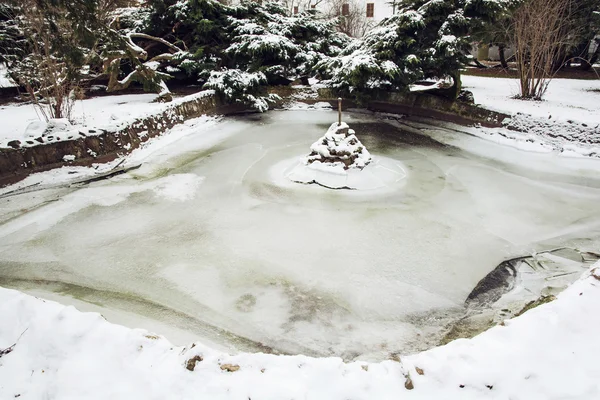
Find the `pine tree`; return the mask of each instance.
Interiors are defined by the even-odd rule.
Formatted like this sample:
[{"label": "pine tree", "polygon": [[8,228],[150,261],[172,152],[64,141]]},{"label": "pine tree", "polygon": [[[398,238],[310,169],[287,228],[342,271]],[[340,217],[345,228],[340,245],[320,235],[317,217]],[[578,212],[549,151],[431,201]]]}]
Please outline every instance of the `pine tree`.
[{"label": "pine tree", "polygon": [[13,65],[25,56],[27,45],[26,40],[18,26],[17,15],[17,8],[6,3],[0,3],[0,63],[2,63],[9,67]]},{"label": "pine tree", "polygon": [[459,69],[466,61],[470,46],[470,33],[481,25],[484,21],[491,20],[501,12],[508,2],[503,0],[412,0],[403,2],[397,14],[384,20],[374,29],[348,47],[340,56],[331,58],[320,63],[318,69],[324,77],[329,78],[329,85],[344,95],[363,100],[383,95],[390,90],[406,91],[412,83],[422,79],[451,77],[454,82],[454,95],[458,95],[460,87]]},{"label": "pine tree", "polygon": [[[305,78],[314,72],[314,66],[323,59],[337,54],[350,42],[347,36],[336,32],[334,22],[321,20],[315,12],[290,17],[279,4],[268,2],[264,4],[250,2],[230,7],[213,0],[150,0],[151,12],[144,26],[144,33],[169,41],[186,50],[167,60],[161,60],[157,70],[183,80],[185,75],[189,81],[196,81],[216,91],[226,101],[243,103],[261,110],[274,98],[265,95],[267,86],[287,84],[299,78]],[[245,82],[249,84],[241,91],[241,85]],[[150,49],[150,57],[158,55]]]}]

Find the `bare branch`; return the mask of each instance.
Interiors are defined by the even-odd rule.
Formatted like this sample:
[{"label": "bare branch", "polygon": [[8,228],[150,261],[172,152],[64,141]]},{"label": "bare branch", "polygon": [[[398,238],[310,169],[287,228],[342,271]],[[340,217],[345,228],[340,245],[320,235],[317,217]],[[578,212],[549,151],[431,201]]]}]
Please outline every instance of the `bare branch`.
[{"label": "bare branch", "polygon": [[142,33],[131,33],[127,35],[131,38],[139,38],[156,41],[161,43],[177,52],[182,52],[184,51],[175,45],[161,38],[149,35]]}]

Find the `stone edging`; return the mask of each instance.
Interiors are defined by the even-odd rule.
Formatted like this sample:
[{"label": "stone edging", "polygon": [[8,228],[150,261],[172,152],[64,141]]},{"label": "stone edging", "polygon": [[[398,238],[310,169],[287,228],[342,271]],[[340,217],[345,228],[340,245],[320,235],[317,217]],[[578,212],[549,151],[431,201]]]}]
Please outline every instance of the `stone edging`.
[{"label": "stone edging", "polygon": [[[388,99],[380,100],[376,100],[369,102],[366,108],[371,111],[382,112],[412,116],[431,118],[447,122],[457,123],[461,125],[470,125],[479,124],[486,127],[494,128],[503,127],[502,122],[507,118],[511,117],[507,114],[491,111],[466,102],[455,101],[439,96],[432,95],[424,93],[394,93],[389,94]],[[335,108],[337,108],[337,100],[329,89],[319,89],[319,101],[336,102]]]},{"label": "stone edging", "polygon": [[[221,105],[214,95],[193,98],[169,106],[161,113],[137,119],[125,127],[114,131],[103,130],[99,135],[85,136],[75,139],[15,149],[11,148],[0,148],[0,187],[19,181],[31,173],[45,171],[65,165],[80,166],[86,166],[91,164],[108,162],[139,147],[143,143],[152,138],[160,135],[177,124],[189,119],[199,117],[206,114],[214,114],[218,112]],[[63,158],[68,155],[76,156],[74,161],[66,162]]]},{"label": "stone edging", "polygon": [[[160,113],[137,119],[127,126],[113,131],[104,130],[99,134],[92,136],[85,136],[75,139],[20,148],[0,148],[0,187],[16,182],[35,172],[39,172],[67,165],[82,166],[111,161],[137,148],[149,139],[160,135],[177,124],[207,114],[228,114],[245,111],[238,106],[224,106],[214,94],[205,93],[201,95],[192,95],[177,100]],[[501,127],[503,119],[510,116],[489,111],[476,106],[426,94],[405,94],[393,93],[384,101],[373,101],[366,106],[369,110],[414,116],[435,118],[440,120],[462,124],[479,124],[490,127]],[[337,102],[337,98],[328,90],[320,89],[317,98],[296,101],[314,102],[318,101]],[[274,88],[270,91],[280,94],[285,101],[290,100],[294,92],[292,88]],[[66,161],[62,158],[68,155],[75,157],[74,161]],[[344,108],[353,107],[353,103],[346,100]]]}]

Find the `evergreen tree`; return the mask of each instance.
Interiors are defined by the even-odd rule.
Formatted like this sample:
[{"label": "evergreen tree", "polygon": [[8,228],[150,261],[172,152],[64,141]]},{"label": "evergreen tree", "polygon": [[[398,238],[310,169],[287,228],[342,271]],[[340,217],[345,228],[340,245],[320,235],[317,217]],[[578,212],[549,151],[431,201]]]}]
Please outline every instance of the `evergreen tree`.
[{"label": "evergreen tree", "polygon": [[[573,45],[571,50],[567,56],[567,60],[573,59],[581,64],[581,68],[585,70],[591,69],[593,65],[600,57],[600,38],[596,38],[600,33],[600,0],[577,0],[573,5],[572,16],[572,20],[568,29],[573,41]],[[595,51],[590,54],[590,47],[595,44]]]},{"label": "evergreen tree", "polygon": [[[227,6],[212,0],[150,0],[151,12],[143,28],[145,33],[169,41],[186,50],[167,60],[161,60],[158,70],[183,80],[187,78],[189,82],[198,82],[217,91],[223,99],[233,102],[243,101],[247,104],[261,110],[272,98],[265,95],[267,85],[288,84],[297,78],[309,76],[318,62],[325,58],[338,54],[349,41],[347,36],[336,32],[334,22],[321,20],[315,12],[290,17],[279,4],[270,2],[263,4],[250,2],[235,6]],[[242,92],[241,85],[245,82],[251,83]]]},{"label": "evergreen tree", "polygon": [[508,0],[410,0],[402,3],[397,14],[384,20],[374,29],[348,47],[340,56],[330,58],[320,63],[318,69],[324,77],[328,78],[331,86],[345,96],[352,96],[360,100],[376,97],[390,90],[406,90],[415,81],[423,79],[452,77],[454,81],[454,95],[458,94],[460,87],[459,69],[467,59],[471,41],[470,34],[486,21],[493,20],[506,7]]},{"label": "evergreen tree", "polygon": [[0,62],[10,67],[25,56],[27,45],[26,40],[18,26],[17,17],[17,8],[6,3],[0,3]]}]

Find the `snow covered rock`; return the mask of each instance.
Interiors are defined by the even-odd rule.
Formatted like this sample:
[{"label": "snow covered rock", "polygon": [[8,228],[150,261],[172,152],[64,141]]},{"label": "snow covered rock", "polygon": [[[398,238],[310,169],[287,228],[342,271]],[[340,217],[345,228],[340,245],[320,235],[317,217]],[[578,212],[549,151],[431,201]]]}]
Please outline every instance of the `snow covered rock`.
[{"label": "snow covered rock", "polygon": [[354,130],[350,129],[346,123],[342,122],[341,124],[333,123],[324,136],[314,143],[311,147],[311,153],[306,157],[305,164],[309,165],[314,163],[318,163],[338,169],[340,168],[347,170],[352,168],[361,170],[371,162],[371,155],[357,138]]},{"label": "snow covered rock", "polygon": [[311,145],[311,153],[294,166],[285,169],[285,176],[294,183],[315,184],[331,189],[369,190],[386,188],[394,185],[406,177],[405,169],[395,160],[380,157],[375,161],[362,143],[357,138],[354,131],[344,122],[339,124],[336,122],[331,125],[325,135]]},{"label": "snow covered rock", "polygon": [[63,118],[61,119],[51,119],[47,122],[41,121],[32,121],[27,127],[24,136],[30,138],[36,138],[41,144],[45,141],[40,138],[48,137],[51,139],[55,139],[51,135],[56,133],[69,131],[72,127],[72,126],[68,119]]},{"label": "snow covered rock", "polygon": [[46,122],[42,121],[32,121],[26,126],[24,137],[28,138],[32,138],[37,137],[42,135],[47,128],[48,124]]},{"label": "snow covered rock", "polygon": [[61,119],[50,119],[47,124],[47,126],[44,133],[48,133],[56,131],[65,131],[71,128],[72,126],[68,119],[64,118],[59,118]]}]

